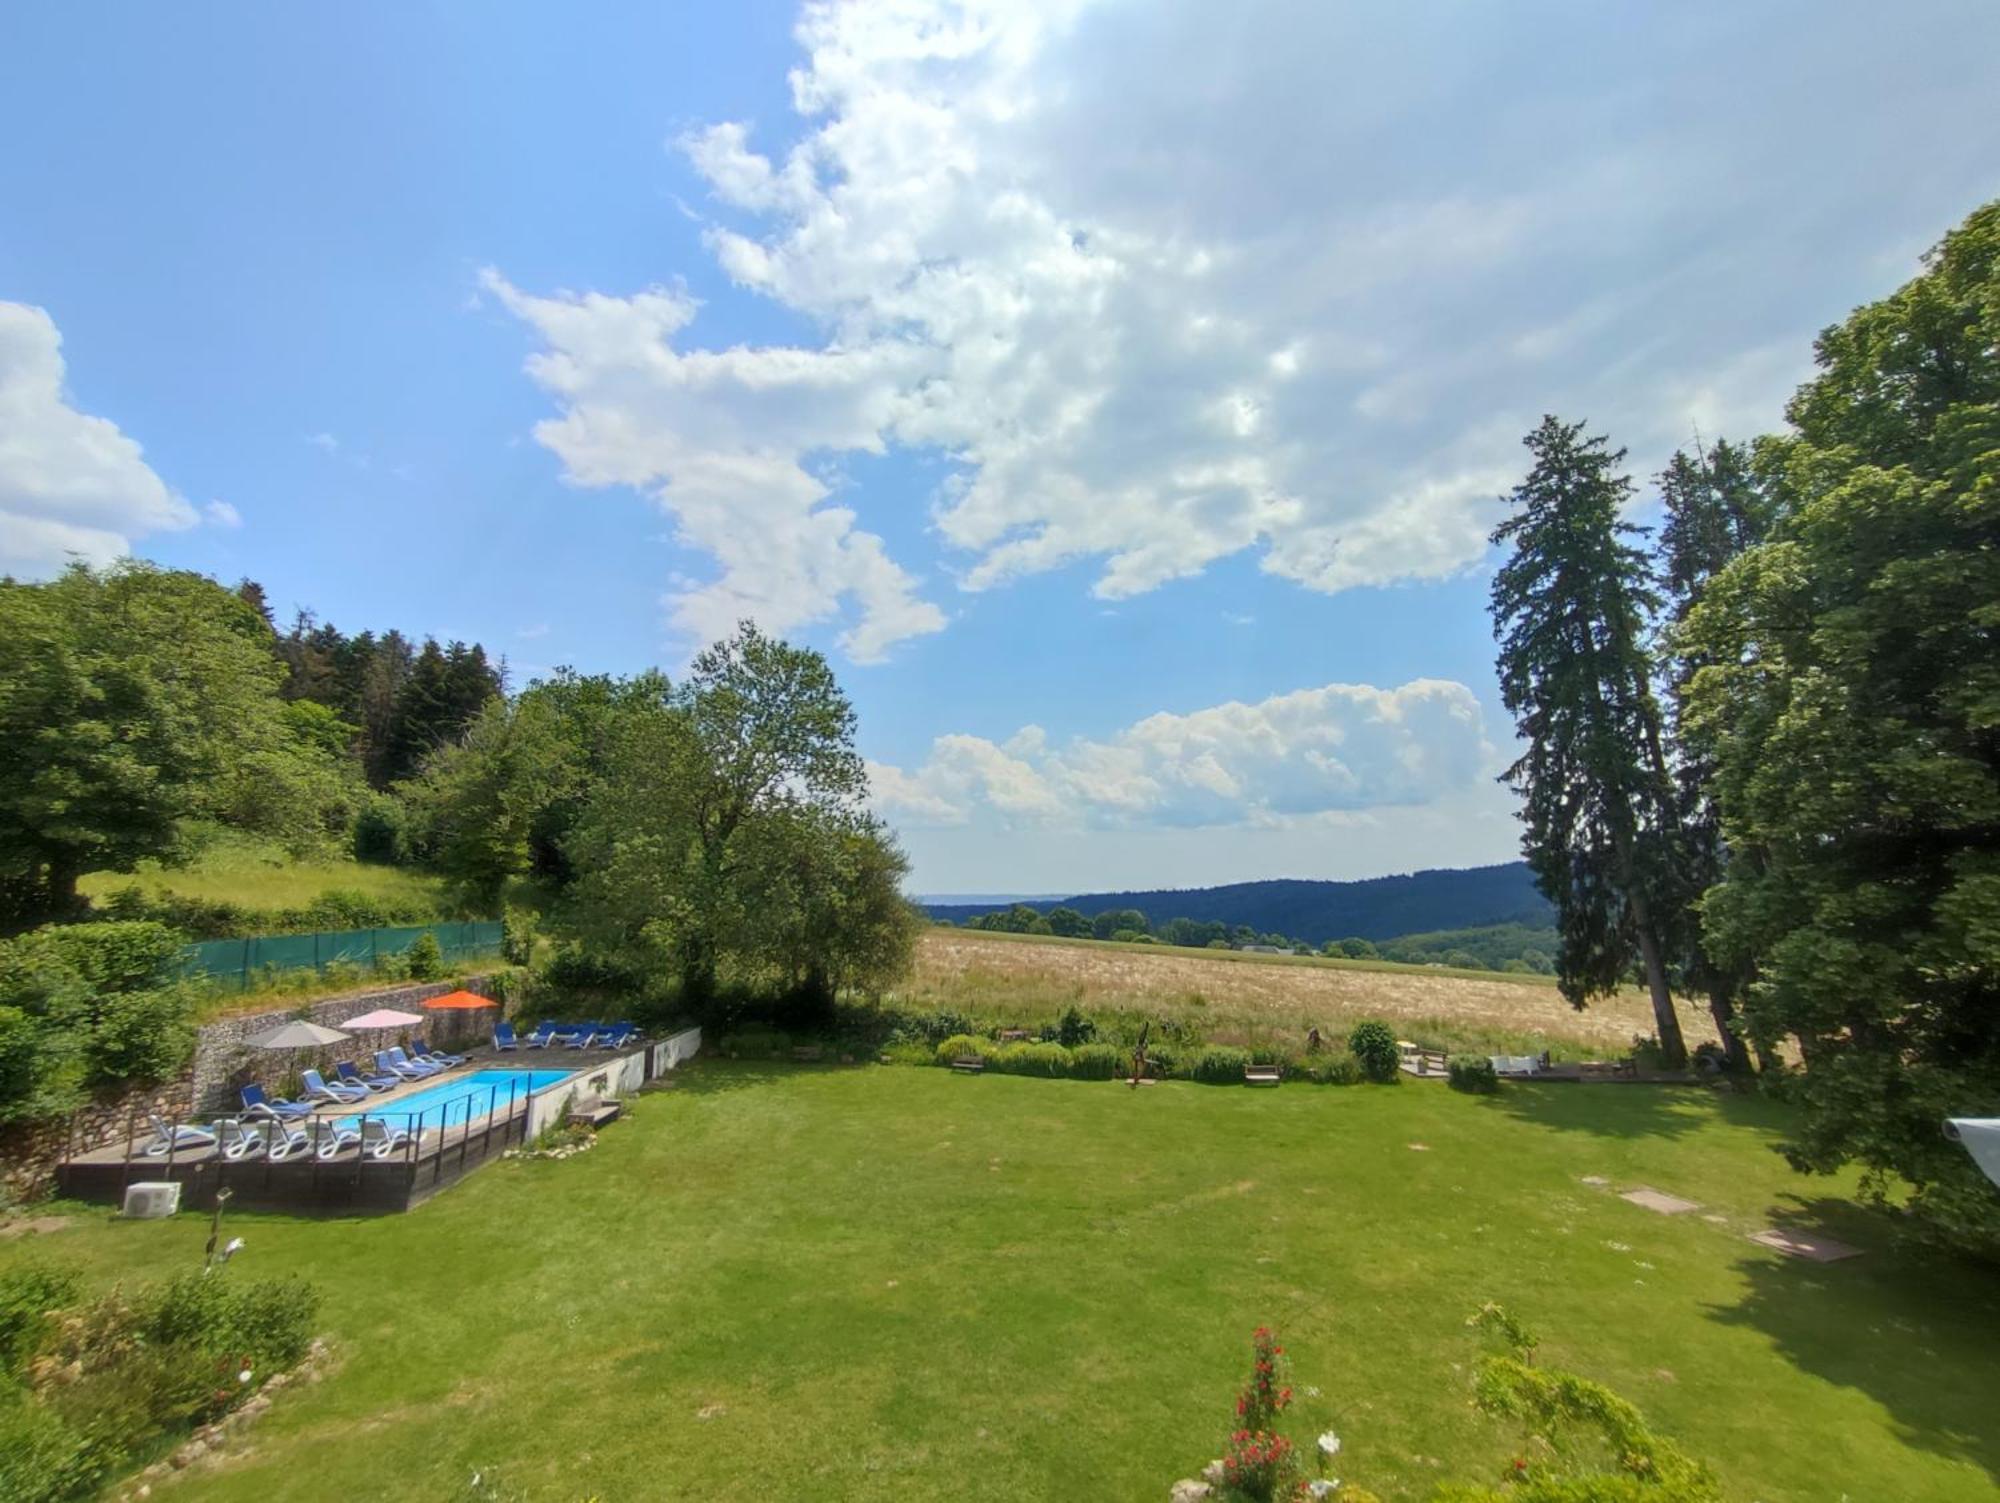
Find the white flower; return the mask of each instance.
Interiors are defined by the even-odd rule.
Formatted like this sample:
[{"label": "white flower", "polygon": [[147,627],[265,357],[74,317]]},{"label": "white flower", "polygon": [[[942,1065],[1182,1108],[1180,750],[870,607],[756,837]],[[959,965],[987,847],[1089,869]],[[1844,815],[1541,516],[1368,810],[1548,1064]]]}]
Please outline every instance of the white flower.
[{"label": "white flower", "polygon": [[1321,1457],[1330,1459],[1339,1453],[1341,1449],[1341,1440],[1333,1431],[1323,1432],[1318,1438],[1317,1443],[1318,1451]]},{"label": "white flower", "polygon": [[1307,1490],[1310,1496],[1317,1499],[1322,1499],[1328,1497],[1340,1487],[1339,1479],[1317,1479],[1308,1483]]},{"label": "white flower", "polygon": [[239,1372],[238,1377],[239,1384],[249,1384],[252,1380],[252,1370],[246,1367]]}]

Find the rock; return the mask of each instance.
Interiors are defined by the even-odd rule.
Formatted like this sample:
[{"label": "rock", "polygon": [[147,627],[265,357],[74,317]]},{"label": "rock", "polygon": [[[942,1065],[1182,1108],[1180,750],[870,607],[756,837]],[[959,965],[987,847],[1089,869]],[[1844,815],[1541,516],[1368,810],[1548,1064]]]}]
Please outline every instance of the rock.
[{"label": "rock", "polygon": [[1222,1485],[1226,1474],[1226,1467],[1223,1459],[1217,1458],[1204,1467],[1201,1474],[1203,1480],[1213,1487],[1218,1487]]},{"label": "rock", "polygon": [[1170,1494],[1170,1503],[1196,1503],[1211,1497],[1213,1490],[1209,1482],[1193,1479],[1182,1479],[1174,1484]]}]

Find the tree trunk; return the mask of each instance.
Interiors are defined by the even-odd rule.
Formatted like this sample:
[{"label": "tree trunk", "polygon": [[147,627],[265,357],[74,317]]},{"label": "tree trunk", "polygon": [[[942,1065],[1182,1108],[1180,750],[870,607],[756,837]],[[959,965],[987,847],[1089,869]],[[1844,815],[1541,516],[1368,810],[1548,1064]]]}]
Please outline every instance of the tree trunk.
[{"label": "tree trunk", "polygon": [[1747,1073],[1750,1067],[1749,1055],[1743,1040],[1733,1027],[1736,1015],[1733,999],[1726,988],[1712,988],[1710,995],[1710,1010],[1724,1049],[1727,1067],[1730,1071]]},{"label": "tree trunk", "polygon": [[1648,911],[1643,898],[1633,896],[1631,901],[1648,989],[1651,997],[1664,1064],[1670,1069],[1684,1069],[1687,1063],[1687,1051],[1675,1009],[1658,942],[1650,924]]}]

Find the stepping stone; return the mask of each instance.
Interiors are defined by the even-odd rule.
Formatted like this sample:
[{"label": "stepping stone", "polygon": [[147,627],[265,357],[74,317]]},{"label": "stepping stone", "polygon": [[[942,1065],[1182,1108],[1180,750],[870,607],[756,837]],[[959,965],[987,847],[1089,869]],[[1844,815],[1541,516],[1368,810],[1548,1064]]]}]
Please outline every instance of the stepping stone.
[{"label": "stepping stone", "polygon": [[1749,1240],[1790,1255],[1822,1263],[1837,1261],[1861,1255],[1863,1250],[1830,1238],[1806,1233],[1770,1228],[1749,1234]]},{"label": "stepping stone", "polygon": [[1666,1194],[1647,1187],[1640,1187],[1620,1195],[1623,1200],[1664,1215],[1674,1215],[1694,1211],[1700,1208],[1697,1203]]},{"label": "stepping stone", "polygon": [[1585,1185],[1597,1188],[1607,1187],[1610,1182],[1606,1177],[1598,1175],[1586,1175],[1580,1177],[1580,1182]]}]

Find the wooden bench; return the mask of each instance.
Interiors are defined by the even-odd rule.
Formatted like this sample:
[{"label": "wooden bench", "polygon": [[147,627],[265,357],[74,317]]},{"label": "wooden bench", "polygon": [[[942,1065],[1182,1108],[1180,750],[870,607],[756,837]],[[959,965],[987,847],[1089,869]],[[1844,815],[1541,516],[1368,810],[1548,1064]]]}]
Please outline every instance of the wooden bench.
[{"label": "wooden bench", "polygon": [[953,1059],[950,1063],[951,1070],[959,1073],[974,1074],[983,1072],[986,1062],[982,1057],[968,1055]]},{"label": "wooden bench", "polygon": [[795,1062],[819,1062],[823,1056],[823,1050],[819,1045],[795,1046],[792,1051],[792,1057]]},{"label": "wooden bench", "polygon": [[1276,1085],[1281,1081],[1281,1067],[1275,1064],[1252,1064],[1245,1067],[1244,1075],[1245,1083],[1255,1085],[1263,1084]]}]

